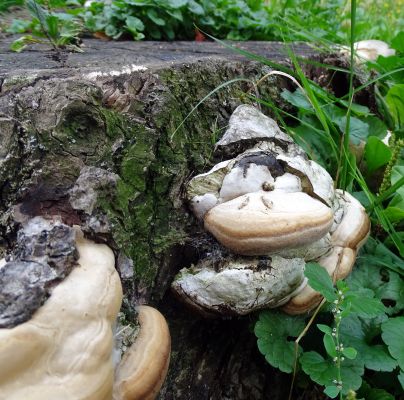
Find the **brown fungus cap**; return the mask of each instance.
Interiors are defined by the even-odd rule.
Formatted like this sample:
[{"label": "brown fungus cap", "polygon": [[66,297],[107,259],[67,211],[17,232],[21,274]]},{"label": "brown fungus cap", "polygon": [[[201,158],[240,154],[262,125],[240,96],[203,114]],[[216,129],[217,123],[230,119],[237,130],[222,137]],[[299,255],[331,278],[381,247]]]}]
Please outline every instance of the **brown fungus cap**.
[{"label": "brown fungus cap", "polygon": [[114,387],[114,400],[151,400],[155,399],[164,381],[168,368],[170,359],[171,341],[168,326],[165,319],[161,313],[152,307],[146,306],[137,307],[140,330],[135,342],[124,355],[116,371],[116,375]]},{"label": "brown fungus cap", "polygon": [[259,191],[242,196],[214,207],[207,213],[204,220],[206,229],[213,234],[220,243],[237,254],[246,255],[264,255],[284,249],[297,247],[314,242],[328,233],[333,221],[332,210],[319,201],[302,192],[288,193],[274,191],[270,192]]},{"label": "brown fungus cap", "polygon": [[[113,328],[122,302],[122,289],[119,276],[115,268],[115,260],[113,252],[105,245],[97,244],[79,237],[76,242],[79,255],[78,264],[63,281],[53,288],[50,296],[28,321],[11,328],[0,329],[0,400],[109,400],[113,399],[132,400],[146,400],[155,398],[164,380],[168,368],[170,349],[170,337],[167,325],[159,312],[147,306],[139,307],[140,333],[131,347],[127,350],[118,366],[115,379],[117,383],[114,388],[114,372],[113,357],[114,333]],[[4,268],[4,261],[0,261],[0,268]]]},{"label": "brown fungus cap", "polygon": [[[345,278],[351,272],[355,262],[357,251],[365,242],[369,234],[370,228],[370,220],[361,204],[350,194],[341,190],[336,190],[336,195],[342,207],[342,218],[333,229],[331,233],[331,242],[334,246],[330,252],[317,260],[318,263],[325,268],[334,281]],[[304,289],[304,290],[290,300],[282,309],[289,314],[301,314],[309,311],[316,307],[322,299],[322,296],[308,285]]]}]

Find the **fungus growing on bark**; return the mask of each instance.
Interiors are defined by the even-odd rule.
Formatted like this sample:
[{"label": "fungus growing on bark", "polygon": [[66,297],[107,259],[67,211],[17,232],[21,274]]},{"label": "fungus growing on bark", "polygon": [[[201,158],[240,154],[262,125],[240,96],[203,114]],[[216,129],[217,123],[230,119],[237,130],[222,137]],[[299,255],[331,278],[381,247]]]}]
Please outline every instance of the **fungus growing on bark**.
[{"label": "fungus growing on bark", "polygon": [[[216,150],[225,155],[232,154],[233,158],[221,162],[206,173],[195,176],[187,185],[187,198],[196,217],[204,223],[204,227],[227,251],[227,259],[218,261],[216,254],[209,254],[189,269],[182,269],[172,284],[174,292],[187,303],[204,312],[242,315],[263,307],[277,307],[288,301],[283,310],[292,313],[303,313],[313,308],[321,299],[317,293],[309,287],[303,277],[305,262],[314,261],[319,263],[336,279],[344,278],[351,271],[357,251],[366,239],[370,226],[369,220],[362,206],[349,194],[335,189],[332,179],[325,169],[309,159],[302,149],[270,119],[251,106],[242,105],[236,109],[230,119],[228,129],[216,146]],[[291,269],[296,269],[294,283],[290,284]],[[261,256],[272,262],[259,262]]]},{"label": "fungus growing on bark", "polygon": [[[47,300],[41,305],[23,322],[14,320],[8,328],[0,329],[0,400],[19,400],[26,398],[32,400],[58,399],[71,400],[130,400],[153,399],[160,388],[167,369],[170,350],[170,338],[168,328],[161,314],[149,307],[139,307],[140,332],[139,336],[140,344],[134,343],[117,367],[116,378],[114,376],[114,328],[122,299],[122,289],[120,279],[115,268],[115,259],[112,250],[105,245],[85,240],[77,230],[72,253],[78,252],[77,265],[69,269],[60,283],[52,281]],[[39,219],[37,225],[42,223],[42,228],[34,232],[42,240],[37,246],[21,246],[18,253],[22,258],[13,259],[13,264],[1,262],[0,275],[5,270],[13,269],[28,256],[32,257],[30,249],[52,248],[58,241],[49,234],[53,228],[49,222]],[[33,261],[46,271],[53,262],[46,251],[41,259]],[[56,224],[58,229],[69,233],[68,237],[74,236],[74,230],[62,224]],[[36,293],[37,282],[31,281],[29,287],[20,289]],[[145,386],[142,397],[137,397],[132,388]],[[7,303],[0,314],[10,316],[11,304]],[[16,300],[22,304],[30,299],[20,295]],[[119,383],[113,393],[114,378]],[[9,293],[0,290],[0,297]],[[137,365],[130,365],[133,360],[137,361]],[[51,237],[52,243],[46,242]]]}]

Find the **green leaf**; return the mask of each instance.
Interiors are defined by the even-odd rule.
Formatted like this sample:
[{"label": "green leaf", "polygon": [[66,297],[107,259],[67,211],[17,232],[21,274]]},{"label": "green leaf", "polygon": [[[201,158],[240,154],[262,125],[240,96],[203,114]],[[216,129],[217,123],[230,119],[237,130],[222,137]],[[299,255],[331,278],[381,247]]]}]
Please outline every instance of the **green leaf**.
[{"label": "green leaf", "polygon": [[36,17],[40,22],[43,27],[45,28],[47,24],[46,23],[46,17],[49,15],[47,11],[42,8],[35,0],[26,0],[26,5],[28,9],[32,16]]},{"label": "green leaf", "polygon": [[373,388],[365,382],[363,382],[363,384],[357,393],[360,398],[363,398],[367,400],[395,400],[394,396],[393,396],[384,390],[383,389]]},{"label": "green leaf", "polygon": [[54,15],[50,15],[46,16],[46,23],[47,31],[50,36],[55,39],[57,39],[59,31],[58,27],[59,21],[58,17]]},{"label": "green leaf", "polygon": [[11,24],[6,30],[6,32],[15,34],[19,33],[23,33],[27,31],[29,28],[31,24],[31,21],[29,21],[18,19],[13,19]]},{"label": "green leaf", "polygon": [[404,369],[404,342],[403,338],[404,328],[404,317],[394,317],[396,318],[391,318],[382,324],[382,337],[383,341],[387,344],[390,354],[397,360],[399,365],[401,369]]},{"label": "green leaf", "polygon": [[128,16],[125,21],[127,29],[133,34],[135,35],[144,30],[144,25],[142,21],[139,18],[131,16]]},{"label": "green leaf", "polygon": [[30,35],[25,35],[27,36],[23,36],[14,41],[10,46],[11,51],[20,52],[26,48],[28,44],[33,43],[39,42],[39,40],[35,39]]},{"label": "green leaf", "polygon": [[391,47],[396,50],[400,53],[404,53],[404,31],[400,31],[392,40],[391,43]]},{"label": "green leaf", "polygon": [[373,318],[385,312],[385,307],[382,302],[378,299],[370,297],[373,293],[365,289],[360,289],[356,294],[356,296],[349,299],[351,304],[351,311],[362,317],[367,318]]},{"label": "green leaf", "polygon": [[399,129],[404,126],[404,84],[397,84],[389,89],[385,99],[389,107],[390,112],[394,119],[398,130]]},{"label": "green leaf", "polygon": [[[392,169],[391,182],[392,186],[394,184],[400,179],[404,176],[404,166],[394,166]],[[396,193],[402,197],[404,200],[404,185],[401,186],[401,187],[396,190]]]},{"label": "green leaf", "polygon": [[368,172],[371,173],[382,166],[387,164],[391,158],[392,154],[390,148],[379,139],[375,136],[370,136],[367,141],[364,152],[364,157],[368,168]]},{"label": "green leaf", "polygon": [[348,348],[343,348],[343,352],[342,350],[343,355],[349,359],[355,359],[357,355],[357,350],[351,347],[346,347]]},{"label": "green leaf", "polygon": [[[350,126],[349,131],[350,139],[353,144],[357,145],[365,141],[369,134],[369,125],[361,120],[355,117],[351,116],[350,121]],[[346,124],[346,115],[345,117],[340,118],[336,121],[339,128],[341,132],[345,132]]]},{"label": "green leaf", "polygon": [[165,26],[166,23],[164,19],[160,18],[157,13],[154,9],[148,9],[147,11],[147,15],[156,25],[161,26]]},{"label": "green leaf", "polygon": [[323,343],[328,355],[329,355],[333,358],[337,356],[337,352],[336,350],[335,343],[331,335],[325,334],[323,338]]},{"label": "green leaf", "polygon": [[[333,381],[338,377],[337,369],[334,363],[329,359],[325,360],[321,355],[316,352],[311,351],[303,353],[299,360],[302,366],[303,371],[310,376],[311,379],[317,383],[324,386],[333,386]],[[357,390],[361,385],[362,381],[361,377],[364,372],[363,364],[359,363],[354,360],[346,360],[341,363],[341,376],[343,384],[342,392],[345,394],[350,390]]]},{"label": "green leaf", "polygon": [[333,398],[338,397],[336,396],[340,393],[340,389],[335,386],[327,386],[324,391],[324,392],[328,397]]},{"label": "green leaf", "polygon": [[281,96],[284,100],[288,101],[291,104],[301,109],[313,111],[313,108],[311,104],[305,95],[300,88],[296,89],[293,93],[286,89],[282,90]]},{"label": "green leaf", "polygon": [[404,389],[404,371],[402,370],[401,370],[398,376],[398,379],[401,385],[402,389]]},{"label": "green leaf", "polygon": [[[265,357],[268,363],[284,372],[289,373],[293,371],[295,349],[294,342],[287,338],[299,336],[305,325],[303,317],[293,317],[279,312],[267,310],[260,312],[258,321],[256,322],[254,330],[256,336],[259,350]],[[299,346],[299,353],[302,351]]]},{"label": "green leaf", "polygon": [[25,40],[27,39],[27,36],[24,36],[17,39],[10,45],[10,49],[15,52],[20,52],[26,48],[29,42],[29,41]]},{"label": "green leaf", "polygon": [[340,327],[340,341],[347,346],[352,346],[358,351],[356,362],[362,362],[369,369],[377,371],[387,371],[392,372],[397,365],[397,362],[388,354],[387,345],[375,344],[374,341],[381,333],[381,323],[388,318],[385,316],[369,320],[371,319],[364,320],[355,315],[350,315],[349,317],[342,319]]},{"label": "green leaf", "polygon": [[327,334],[331,335],[332,333],[332,328],[326,325],[321,324],[317,324],[317,328],[324,333]]},{"label": "green leaf", "polygon": [[307,263],[305,269],[305,275],[308,279],[308,283],[313,289],[317,291],[321,294],[330,302],[336,300],[337,298],[333,285],[333,283],[328,273],[325,268],[320,265],[316,263]]}]

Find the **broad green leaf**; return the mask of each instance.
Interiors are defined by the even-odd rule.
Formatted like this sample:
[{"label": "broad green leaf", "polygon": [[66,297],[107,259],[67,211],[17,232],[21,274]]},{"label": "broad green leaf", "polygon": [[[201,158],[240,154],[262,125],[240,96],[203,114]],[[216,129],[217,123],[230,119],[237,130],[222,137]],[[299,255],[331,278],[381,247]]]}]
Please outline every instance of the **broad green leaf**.
[{"label": "broad green leaf", "polygon": [[348,348],[343,348],[343,352],[342,350],[343,355],[349,359],[355,359],[357,355],[357,350],[351,347],[346,347]]},{"label": "broad green leaf", "polygon": [[330,302],[336,300],[337,298],[333,285],[333,283],[328,273],[325,268],[320,265],[316,263],[307,263],[305,269],[305,275],[308,279],[308,283],[313,289],[317,291],[321,294]]},{"label": "broad green leaf", "polygon": [[188,2],[188,0],[167,0],[169,7],[175,8],[179,8],[185,6]]},{"label": "broad green leaf", "polygon": [[[394,184],[400,179],[404,176],[404,166],[402,165],[400,166],[394,166],[392,169],[391,182],[392,186]],[[398,188],[396,192],[404,199],[404,185],[399,188]]]},{"label": "broad green leaf", "polygon": [[403,390],[404,390],[404,371],[402,370],[401,370],[398,376],[398,379],[401,385]]},{"label": "broad green leaf", "polygon": [[157,13],[154,9],[148,9],[147,11],[147,15],[155,24],[159,26],[163,26],[166,24],[165,20],[159,17]]},{"label": "broad green leaf", "polygon": [[357,296],[350,298],[351,311],[364,318],[373,318],[385,312],[385,307],[379,299],[370,297],[374,293],[370,290],[366,289],[361,289],[356,292]]},{"label": "broad green leaf", "polygon": [[395,400],[393,396],[384,390],[383,389],[373,388],[365,382],[363,382],[363,383],[357,394],[361,397],[359,398],[363,398],[366,400]]},{"label": "broad green leaf", "polygon": [[[393,223],[395,223],[400,222],[404,220],[404,208],[402,207],[396,207],[389,205],[384,211],[386,217]],[[399,200],[400,204],[403,204],[403,200],[401,198],[397,197],[396,196],[395,201]]]},{"label": "broad green leaf", "polygon": [[41,23],[44,26],[46,26],[46,19],[47,15],[49,15],[47,11],[42,8],[35,0],[26,0],[26,5],[28,9],[32,16],[36,17]]},{"label": "broad green leaf", "polygon": [[368,168],[368,172],[371,173],[382,166],[387,164],[391,158],[392,154],[390,148],[379,139],[375,136],[370,136],[367,140],[364,152],[364,157]]},{"label": "broad green leaf", "polygon": [[334,341],[331,335],[327,334],[325,334],[323,338],[323,343],[328,355],[329,355],[333,358],[337,356],[337,353]]},{"label": "broad green leaf", "polygon": [[[291,337],[298,337],[304,328],[305,324],[303,317],[294,317],[278,312],[265,310],[260,312],[258,321],[256,322],[254,330],[256,336],[259,350],[265,357],[268,363],[284,372],[291,373],[293,370],[295,349],[294,342],[289,339]],[[301,352],[300,346],[298,351]]]},{"label": "broad green leaf", "polygon": [[382,140],[386,137],[387,133],[387,127],[385,123],[379,118],[373,115],[369,115],[367,116],[362,118],[362,122],[363,121],[369,125],[369,136],[375,136]]},{"label": "broad green leaf", "polygon": [[324,392],[328,397],[333,398],[338,397],[336,396],[340,393],[340,389],[335,386],[327,386],[324,391]]},{"label": "broad green leaf", "polygon": [[396,318],[391,318],[382,324],[382,337],[383,341],[387,344],[390,354],[397,360],[401,369],[404,369],[404,342],[403,338],[404,328],[404,317],[394,317]]},{"label": "broad green leaf", "polygon": [[[350,139],[353,144],[357,145],[362,142],[366,141],[366,139],[369,135],[369,125],[361,120],[355,117],[350,117],[350,127],[349,131]],[[346,124],[346,116],[345,116],[337,120],[337,124],[341,131],[341,132],[345,132]]]},{"label": "broad green leaf", "polygon": [[[333,381],[338,377],[336,365],[329,359],[325,360],[321,355],[316,352],[311,351],[303,353],[299,360],[302,366],[303,371],[310,376],[311,379],[317,383],[324,386],[333,386]],[[343,384],[342,392],[345,394],[350,390],[357,390],[361,385],[362,381],[361,377],[364,372],[363,363],[359,363],[354,360],[346,360],[341,363],[341,376]]]},{"label": "broad green leaf", "polygon": [[126,22],[126,26],[131,33],[136,33],[144,30],[144,25],[142,21],[139,18],[131,16],[128,16],[125,21]]},{"label": "broad green leaf", "polygon": [[404,84],[397,84],[390,88],[385,98],[388,105],[391,113],[395,121],[398,130],[399,129],[404,126]]},{"label": "broad green leaf", "polygon": [[294,93],[293,91],[293,93],[286,89],[283,90],[280,96],[291,104],[301,109],[313,111],[313,108],[311,104],[306,96],[302,91],[299,87]]},{"label": "broad green leaf", "polygon": [[347,347],[353,347],[357,352],[356,362],[362,362],[369,369],[377,371],[393,371],[397,364],[396,360],[391,357],[387,349],[387,345],[375,344],[374,341],[381,333],[381,323],[388,318],[385,316],[373,319],[368,319],[364,320],[354,315],[350,315],[349,317],[342,319],[340,327],[340,342]]},{"label": "broad green leaf", "polygon": [[400,53],[404,53],[404,31],[400,31],[392,40],[391,43],[391,47],[396,50]]},{"label": "broad green leaf", "polygon": [[204,15],[205,13],[205,11],[203,7],[195,1],[194,0],[190,0],[188,5],[188,9],[194,14],[199,15]]},{"label": "broad green leaf", "polygon": [[[356,103],[352,103],[351,106],[351,111],[359,116],[364,116],[370,113],[370,111],[368,107]],[[343,105],[344,105],[347,109],[349,105],[349,101],[344,100],[340,100],[339,103]]]},{"label": "broad green leaf", "polygon": [[326,325],[320,324],[318,324],[316,325],[319,330],[326,334],[327,334],[331,335],[332,333],[332,328]]},{"label": "broad green leaf", "polygon": [[19,33],[23,33],[27,31],[29,28],[31,24],[31,21],[29,21],[18,19],[13,19],[11,24],[6,30],[6,32],[15,34]]}]

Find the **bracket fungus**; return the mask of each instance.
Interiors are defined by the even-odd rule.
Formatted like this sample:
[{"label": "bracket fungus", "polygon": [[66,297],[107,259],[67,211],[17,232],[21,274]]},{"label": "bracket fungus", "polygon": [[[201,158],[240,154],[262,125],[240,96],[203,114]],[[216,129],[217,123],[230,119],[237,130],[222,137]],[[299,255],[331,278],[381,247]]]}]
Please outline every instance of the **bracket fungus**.
[{"label": "bracket fungus", "polygon": [[[30,240],[19,241],[19,247],[12,262],[0,261],[1,298],[0,319],[3,323],[0,332],[0,400],[20,400],[24,398],[32,400],[146,400],[155,398],[165,378],[170,356],[170,337],[168,327],[163,316],[155,309],[145,306],[138,307],[139,331],[123,356],[120,348],[114,348],[114,330],[122,299],[122,289],[120,279],[115,267],[115,259],[112,250],[104,244],[97,244],[83,238],[81,232],[58,222],[50,222],[38,217],[30,221],[18,238]],[[21,309],[34,298],[39,297],[35,303],[37,308],[24,315],[24,321],[18,318],[17,307],[10,301],[2,301],[11,298],[11,283],[4,285],[7,279],[21,271],[15,265],[29,262],[37,265],[36,273],[24,278],[23,284],[15,284],[20,294],[25,293],[30,296],[21,295],[12,299]],[[56,267],[68,266],[58,277],[51,273]],[[55,230],[64,234],[58,238],[69,238],[68,242],[62,242],[54,235]]]},{"label": "bracket fungus", "polygon": [[222,156],[232,157],[215,165],[212,169],[191,179],[187,186],[187,199],[194,214],[203,224],[205,229],[217,240],[223,251],[209,253],[189,268],[182,269],[174,280],[172,287],[175,293],[187,303],[206,314],[243,315],[261,308],[282,306],[285,311],[292,314],[304,313],[315,307],[321,300],[321,296],[308,286],[304,274],[305,262],[314,261],[323,266],[334,279],[340,279],[348,275],[354,264],[357,252],[366,239],[370,229],[369,219],[360,203],[346,192],[335,190],[332,179],[325,169],[309,159],[303,150],[286,134],[281,131],[274,121],[250,105],[241,105],[235,110],[230,119],[228,129],[216,145],[216,149]]}]

